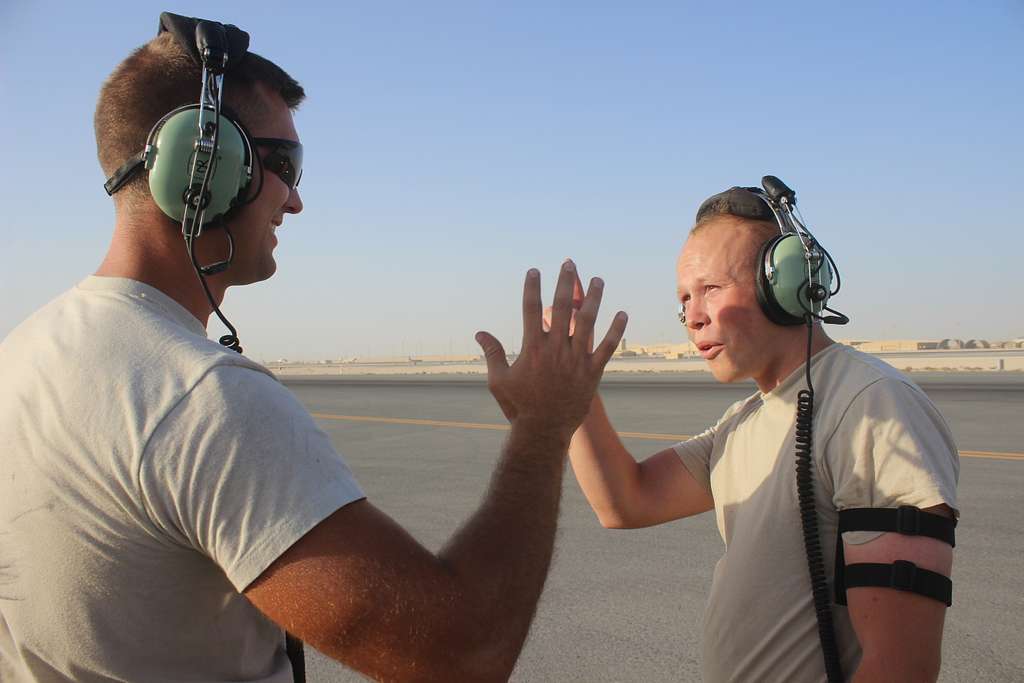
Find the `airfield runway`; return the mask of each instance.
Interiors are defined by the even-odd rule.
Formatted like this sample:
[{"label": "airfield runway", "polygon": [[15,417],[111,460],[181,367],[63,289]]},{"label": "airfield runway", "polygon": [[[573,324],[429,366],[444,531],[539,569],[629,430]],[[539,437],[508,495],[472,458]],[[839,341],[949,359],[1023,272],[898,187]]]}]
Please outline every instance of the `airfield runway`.
[{"label": "airfield runway", "polygon": [[[611,531],[600,528],[569,470],[567,475],[554,562],[532,631],[512,681],[662,682],[700,680],[700,625],[712,570],[723,549],[712,514],[644,530]],[[504,420],[481,377],[391,377],[387,378],[287,377],[282,379],[316,417],[348,461],[370,499],[406,527],[426,546],[436,551],[479,502],[504,437]],[[954,573],[954,606],[947,612],[941,682],[1024,681],[1024,598],[1020,587],[1024,547],[1024,373],[913,374],[947,419],[961,449],[960,512]],[[600,389],[615,425],[638,458],[669,446],[674,435],[694,435],[714,422],[729,404],[753,391],[753,385],[720,385],[704,374],[609,376]],[[308,680],[312,683],[359,681],[361,677],[307,648]]]}]

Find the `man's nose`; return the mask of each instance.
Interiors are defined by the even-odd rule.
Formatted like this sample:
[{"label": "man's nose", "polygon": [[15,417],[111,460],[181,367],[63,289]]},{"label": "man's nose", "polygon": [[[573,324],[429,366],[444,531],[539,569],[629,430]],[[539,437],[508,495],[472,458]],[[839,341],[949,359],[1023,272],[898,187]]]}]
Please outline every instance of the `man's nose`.
[{"label": "man's nose", "polygon": [[702,302],[700,302],[695,298],[686,303],[686,323],[689,330],[693,331],[697,331],[701,329],[710,322],[705,308]]},{"label": "man's nose", "polygon": [[297,187],[291,188],[291,191],[288,200],[283,208],[285,212],[295,214],[299,213],[303,210],[304,206]]}]

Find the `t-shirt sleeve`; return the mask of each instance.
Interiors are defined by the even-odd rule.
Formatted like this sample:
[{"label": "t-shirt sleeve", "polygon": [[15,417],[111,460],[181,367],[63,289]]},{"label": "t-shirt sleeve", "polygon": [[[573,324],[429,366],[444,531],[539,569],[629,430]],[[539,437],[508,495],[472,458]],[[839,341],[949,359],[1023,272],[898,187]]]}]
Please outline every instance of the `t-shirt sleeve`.
[{"label": "t-shirt sleeve", "polygon": [[[833,502],[838,510],[863,507],[886,508],[910,505],[922,508],[945,504],[957,512],[956,488],[959,474],[959,455],[949,428],[930,400],[917,388],[893,378],[885,378],[874,382],[857,395],[844,414],[824,450],[825,475],[833,482]],[[847,542],[862,543],[878,536],[876,532],[848,532],[843,536]]]},{"label": "t-shirt sleeve", "polygon": [[712,494],[711,479],[711,462],[714,452],[715,441],[719,432],[727,422],[746,410],[756,398],[756,394],[732,404],[715,424],[700,434],[678,443],[672,447],[688,471],[705,490]]},{"label": "t-shirt sleeve", "polygon": [[290,391],[271,377],[252,369],[221,365],[209,371],[158,425],[142,452],[139,475],[141,493],[154,524],[173,540],[208,555],[223,571],[237,590],[242,591],[287,549],[332,512],[364,496],[349,469],[328,438]]},{"label": "t-shirt sleeve", "polygon": [[674,445],[673,448],[685,467],[699,484],[710,493],[711,489],[710,474],[710,461],[713,449],[715,435],[718,425],[716,424],[700,434]]}]

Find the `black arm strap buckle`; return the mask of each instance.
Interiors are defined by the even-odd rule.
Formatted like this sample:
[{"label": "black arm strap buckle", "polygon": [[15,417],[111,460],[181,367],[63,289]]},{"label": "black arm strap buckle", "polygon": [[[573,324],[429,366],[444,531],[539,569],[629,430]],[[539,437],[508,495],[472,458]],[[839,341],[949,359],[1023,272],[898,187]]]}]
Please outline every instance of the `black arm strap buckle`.
[{"label": "black arm strap buckle", "polygon": [[925,512],[914,506],[902,506],[898,508],[856,508],[839,511],[839,524],[836,541],[835,566],[835,602],[841,605],[847,605],[846,588],[867,586],[892,588],[912,592],[944,602],[947,606],[951,605],[952,584],[950,579],[940,574],[919,568],[913,563],[903,560],[898,560],[892,564],[862,564],[846,565],[843,547],[842,534],[847,531],[876,531],[925,536],[939,540],[955,548],[955,529],[957,521],[941,515]]}]

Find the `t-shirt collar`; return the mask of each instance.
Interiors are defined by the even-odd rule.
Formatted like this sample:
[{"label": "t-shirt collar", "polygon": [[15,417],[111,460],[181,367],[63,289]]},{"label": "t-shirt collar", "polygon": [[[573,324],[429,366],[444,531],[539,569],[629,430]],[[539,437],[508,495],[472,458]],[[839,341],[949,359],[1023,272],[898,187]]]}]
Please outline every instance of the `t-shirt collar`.
[{"label": "t-shirt collar", "polygon": [[206,338],[207,334],[204,325],[179,303],[160,290],[147,284],[128,278],[91,275],[87,277],[77,285],[78,289],[100,292],[109,292],[126,296],[137,300],[153,309],[158,309],[164,316],[181,325],[196,334]]},{"label": "t-shirt collar", "polygon": [[[805,361],[772,390],[768,392],[759,392],[760,397],[763,402],[779,399],[786,399],[805,387]],[[840,347],[839,343],[833,342],[812,356],[812,373],[813,366],[822,361],[832,352]]]}]

